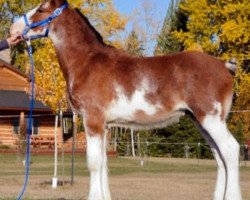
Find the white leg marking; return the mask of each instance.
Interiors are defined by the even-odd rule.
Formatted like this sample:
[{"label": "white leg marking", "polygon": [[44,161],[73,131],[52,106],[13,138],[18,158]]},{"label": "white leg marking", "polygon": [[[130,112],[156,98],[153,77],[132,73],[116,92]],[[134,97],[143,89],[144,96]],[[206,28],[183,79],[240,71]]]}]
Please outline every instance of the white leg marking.
[{"label": "white leg marking", "polygon": [[106,128],[105,133],[103,137],[103,156],[102,173],[102,183],[104,199],[107,200],[111,200],[111,198],[109,186],[108,175],[107,158],[107,134],[108,130]]},{"label": "white leg marking", "polygon": [[224,199],[225,192],[226,186],[226,171],[225,166],[220,156],[219,150],[216,144],[213,140],[210,135],[201,125],[201,124],[194,121],[195,125],[197,125],[197,129],[198,127],[200,131],[203,136],[206,140],[207,142],[210,146],[217,163],[218,168],[217,169],[217,178],[214,195],[214,200],[220,200]]},{"label": "white leg marking", "polygon": [[103,196],[101,179],[101,175],[103,156],[103,147],[102,142],[103,144],[102,138],[99,136],[101,135],[91,136],[87,134],[86,136],[87,140],[87,158],[88,168],[90,172],[90,188],[89,193],[88,200],[104,200]]},{"label": "white leg marking", "polygon": [[224,198],[226,186],[226,170],[223,162],[220,157],[219,153],[216,149],[212,148],[212,151],[217,163],[217,177],[215,189],[214,196],[213,200],[223,200]]},{"label": "white leg marking", "polygon": [[[220,116],[221,114],[221,105],[216,103],[217,114],[210,114],[205,117],[202,125],[204,129],[208,132],[218,147],[219,150],[226,167],[226,185],[225,200],[242,200],[240,189],[239,180],[239,145],[233,137],[227,128],[225,121],[222,121]],[[218,190],[224,190],[223,187],[219,187],[218,185],[223,185],[224,180],[223,175],[223,171],[221,167],[220,168],[221,163],[217,161],[218,163],[218,177],[217,184]],[[218,194],[218,200],[221,195],[221,191],[216,191],[215,197],[216,199]]]},{"label": "white leg marking", "polygon": [[232,135],[230,135],[229,138],[229,140],[227,144],[228,145],[227,148],[231,150],[228,151],[230,151],[225,159],[226,160],[227,178],[227,186],[226,191],[225,200],[242,200],[240,187],[239,180],[239,152],[240,148],[238,143]]}]

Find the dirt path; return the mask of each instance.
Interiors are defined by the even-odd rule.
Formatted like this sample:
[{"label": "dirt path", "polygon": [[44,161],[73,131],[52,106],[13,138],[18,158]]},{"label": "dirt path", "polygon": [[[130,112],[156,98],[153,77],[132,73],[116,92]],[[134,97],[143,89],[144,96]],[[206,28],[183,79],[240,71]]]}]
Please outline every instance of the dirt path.
[{"label": "dirt path", "polygon": [[[190,200],[210,200],[212,196],[216,174],[213,172],[202,174],[184,174],[180,173],[156,174],[145,174],[141,173],[137,174],[131,174],[128,176],[110,176],[110,184],[113,200],[183,200],[181,199]],[[60,186],[55,190],[51,190],[51,185],[45,184],[45,181],[50,181],[51,177],[47,176],[32,176],[30,179],[29,185],[24,199],[50,199],[85,200],[87,195],[89,185],[88,184],[88,177],[77,177],[75,185],[72,187],[68,184],[64,186]],[[22,181],[21,177],[10,177],[1,178],[0,183],[1,184],[0,191],[1,199],[17,197],[22,185]],[[242,178],[242,188],[244,195],[244,199],[250,199],[250,193],[249,189],[250,181],[250,173],[243,173],[248,176]],[[67,180],[69,180],[68,176]]]},{"label": "dirt path", "polygon": [[[215,160],[200,160],[197,166],[197,160],[191,159],[159,158],[149,158],[145,159],[145,166],[141,168],[140,163],[140,159],[122,158],[109,159],[110,175],[110,187],[113,200],[208,200],[212,199],[216,176]],[[34,159],[32,166],[33,173],[30,177],[27,190],[25,194],[24,200],[33,200],[37,199],[50,200],[85,200],[88,193],[89,183],[89,179],[87,175],[85,159],[78,158],[76,167],[78,170],[73,188],[69,183],[54,190],[51,187],[51,180],[53,172],[51,169],[53,166],[47,157],[43,160],[39,156],[39,160]],[[24,175],[13,175],[21,171],[25,171],[13,160],[15,158],[3,157],[0,166],[2,170],[0,174],[0,199],[15,200],[22,188]],[[248,167],[241,167],[241,186],[244,200],[250,200],[250,192],[249,188],[250,184],[250,163],[246,163]],[[70,180],[70,177],[65,177],[65,180]],[[40,175],[44,173],[48,175]]]}]

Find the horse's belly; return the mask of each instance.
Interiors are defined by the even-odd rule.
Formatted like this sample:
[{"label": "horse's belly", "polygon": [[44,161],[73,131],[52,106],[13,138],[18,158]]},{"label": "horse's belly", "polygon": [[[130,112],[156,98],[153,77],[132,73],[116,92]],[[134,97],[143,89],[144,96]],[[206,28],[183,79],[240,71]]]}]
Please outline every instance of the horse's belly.
[{"label": "horse's belly", "polygon": [[110,105],[105,114],[108,125],[131,126],[142,128],[152,128],[160,126],[165,126],[170,123],[177,121],[182,114],[182,112],[178,111],[180,106],[173,105],[172,108],[169,104],[168,108],[164,107],[159,101],[151,102],[145,97],[147,92],[142,89],[137,89],[129,99],[124,93],[119,90],[117,92],[117,98]]},{"label": "horse's belly", "polygon": [[141,129],[145,129],[162,128],[172,124],[173,123],[178,122],[180,117],[184,115],[185,114],[181,111],[176,111],[174,112],[168,113],[150,116],[146,115],[143,113],[138,114],[137,116],[129,119],[127,118],[117,118],[112,120],[108,120],[108,126],[110,127],[115,126],[131,128],[136,130]]}]

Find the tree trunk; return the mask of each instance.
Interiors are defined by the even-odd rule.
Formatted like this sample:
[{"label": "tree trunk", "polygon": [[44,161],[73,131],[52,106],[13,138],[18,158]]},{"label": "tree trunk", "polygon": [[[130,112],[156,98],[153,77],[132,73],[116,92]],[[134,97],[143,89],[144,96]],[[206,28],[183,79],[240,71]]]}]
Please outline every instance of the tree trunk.
[{"label": "tree trunk", "polygon": [[72,146],[72,156],[71,171],[71,185],[75,184],[74,183],[74,168],[75,152],[75,139],[77,132],[77,116],[74,112],[73,114],[73,131]]},{"label": "tree trunk", "polygon": [[55,148],[54,157],[54,176],[52,180],[52,189],[58,188],[57,187],[57,172],[58,160],[57,156],[58,156],[57,146],[57,142],[58,128],[58,114],[56,114],[55,118],[55,122],[54,137],[54,145],[55,143],[54,148]]},{"label": "tree trunk", "polygon": [[132,128],[131,131],[131,146],[132,152],[132,156],[135,157],[135,153],[134,140],[134,132]]},{"label": "tree trunk", "polygon": [[140,136],[138,131],[137,134],[137,148],[138,152],[137,155],[141,157],[141,153],[140,142]]},{"label": "tree trunk", "polygon": [[23,159],[24,161],[25,157],[26,144],[27,128],[25,118],[24,112],[21,112],[20,114],[19,125],[20,129],[18,130],[20,131],[19,134],[19,142],[18,146],[19,152],[19,159],[20,157],[22,161]]},{"label": "tree trunk", "polygon": [[62,185],[64,185],[64,180],[65,170],[64,155],[64,137],[63,122],[63,114],[61,110],[60,111],[60,117],[61,133],[61,148],[62,164]]},{"label": "tree trunk", "polygon": [[117,152],[117,137],[118,131],[118,127],[115,127],[114,136],[114,151]]}]

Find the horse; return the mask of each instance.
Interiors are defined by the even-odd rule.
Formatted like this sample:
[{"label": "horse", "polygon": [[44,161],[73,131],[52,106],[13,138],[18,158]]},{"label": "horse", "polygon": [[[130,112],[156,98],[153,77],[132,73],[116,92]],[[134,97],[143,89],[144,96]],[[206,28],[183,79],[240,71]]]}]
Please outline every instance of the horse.
[{"label": "horse", "polygon": [[[87,165],[90,172],[90,184],[88,200],[110,200],[111,198],[108,180],[107,157],[106,150],[107,140],[106,136],[108,127],[116,125],[131,127],[135,129],[165,127],[169,121],[175,121],[185,114],[189,115],[210,146],[217,163],[217,178],[213,200],[242,200],[239,182],[239,145],[228,129],[226,123],[226,119],[230,110],[233,94],[232,89],[233,85],[232,76],[228,69],[234,69],[236,65],[230,61],[226,62],[205,53],[193,51],[185,51],[162,56],[148,57],[138,57],[129,55],[124,51],[105,44],[102,37],[79,10],[66,6],[55,19],[51,20],[52,13],[64,4],[66,0],[48,0],[26,13],[26,22],[35,24],[45,19],[49,19],[47,24],[38,25],[26,30],[27,36],[40,35],[46,31],[54,44],[61,69],[67,84],[68,101],[72,110],[80,114],[83,118],[87,141]],[[10,28],[11,35],[21,33],[27,28],[24,18],[19,18]]]}]

